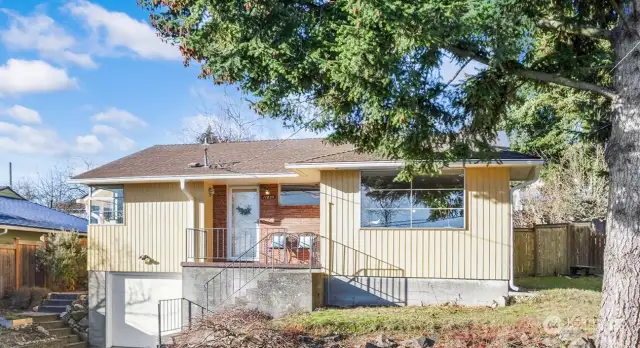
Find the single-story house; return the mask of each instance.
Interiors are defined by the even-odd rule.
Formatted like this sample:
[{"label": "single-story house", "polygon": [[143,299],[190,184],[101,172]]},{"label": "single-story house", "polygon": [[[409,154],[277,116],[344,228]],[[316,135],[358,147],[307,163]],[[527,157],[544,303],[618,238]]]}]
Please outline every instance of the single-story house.
[{"label": "single-story house", "polygon": [[417,177],[411,182],[398,182],[393,180],[404,163],[358,152],[350,145],[331,146],[318,139],[233,142],[229,143],[154,146],[74,177],[72,182],[90,185],[89,265],[90,343],[97,346],[155,346],[160,335],[177,328],[166,323],[183,323],[195,313],[207,313],[230,305],[248,306],[279,315],[290,310],[310,310],[319,306],[409,305],[452,303],[467,305],[489,305],[508,294],[512,274],[511,181],[530,182],[537,179],[540,158],[509,151],[497,151],[497,161],[449,163],[438,176]]},{"label": "single-story house", "polygon": [[0,243],[5,244],[14,242],[14,238],[31,241],[38,241],[42,236],[51,232],[72,231],[76,231],[82,234],[87,234],[87,220],[35,203],[29,201],[25,199],[9,187],[0,187]]}]

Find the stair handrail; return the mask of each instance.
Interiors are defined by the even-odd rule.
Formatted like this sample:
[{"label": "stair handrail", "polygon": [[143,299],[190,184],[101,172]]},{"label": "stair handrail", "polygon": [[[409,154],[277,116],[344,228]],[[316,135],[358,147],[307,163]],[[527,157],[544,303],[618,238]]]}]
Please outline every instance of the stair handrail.
[{"label": "stair handrail", "polygon": [[[233,288],[232,292],[219,302],[214,305],[212,309],[217,308],[231,298],[232,298],[260,275],[269,269],[274,269],[275,265],[275,257],[266,253],[261,250],[260,245],[267,240],[274,240],[273,237],[278,236],[283,236],[286,244],[290,237],[296,238],[299,244],[300,236],[311,236],[316,239],[319,236],[315,233],[310,232],[298,233],[290,233],[286,230],[282,231],[269,233],[262,238],[240,255],[225,264],[224,268],[217,273],[204,284],[204,288],[206,295],[206,306],[209,311],[209,287],[212,282],[224,274],[228,274],[230,269],[235,269],[235,264],[242,262],[245,256],[254,252],[255,247],[257,256],[265,256],[266,263],[254,262],[250,263],[251,267],[247,267],[256,270],[260,271],[248,279],[237,288]],[[314,243],[310,248],[309,268],[312,269],[315,252],[315,239],[313,239]]]}]

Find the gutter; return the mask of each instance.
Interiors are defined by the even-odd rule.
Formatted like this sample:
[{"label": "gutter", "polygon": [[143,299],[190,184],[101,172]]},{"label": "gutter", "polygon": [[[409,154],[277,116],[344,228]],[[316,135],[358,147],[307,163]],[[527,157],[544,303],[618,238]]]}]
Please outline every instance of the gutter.
[{"label": "gutter", "polygon": [[539,177],[539,172],[540,168],[537,166],[532,169],[533,171],[533,178],[530,180],[521,183],[515,186],[510,189],[510,217],[511,223],[510,230],[510,266],[509,289],[517,292],[521,289],[515,285],[514,280],[514,263],[515,265],[514,256],[514,230],[513,215],[514,211],[513,204],[513,195],[516,190],[523,189],[538,181]]},{"label": "gutter", "polygon": [[[285,163],[285,169],[352,169],[385,168],[393,168],[405,166],[403,161],[363,161],[361,162],[320,162],[298,163]],[[482,162],[452,162],[447,165],[448,168],[485,167],[489,165],[526,166],[545,164],[543,160],[535,159],[527,159],[525,160],[509,160]]]}]

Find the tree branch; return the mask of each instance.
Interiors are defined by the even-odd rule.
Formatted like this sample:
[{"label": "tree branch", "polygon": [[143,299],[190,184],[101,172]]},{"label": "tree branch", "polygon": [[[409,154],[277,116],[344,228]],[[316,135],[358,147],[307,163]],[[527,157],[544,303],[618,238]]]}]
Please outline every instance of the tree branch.
[{"label": "tree branch", "polygon": [[601,39],[611,40],[612,34],[611,30],[589,27],[573,25],[570,25],[560,21],[551,19],[543,19],[538,21],[537,25],[541,28],[554,30],[557,31],[563,31],[572,34],[584,36]]},{"label": "tree branch", "polygon": [[[615,99],[617,95],[615,91],[611,89],[590,83],[575,80],[557,75],[525,68],[514,68],[509,70],[509,72],[517,76],[537,81],[551,83],[572,88],[596,93],[611,99]],[[455,47],[450,47],[446,49],[459,57],[469,58],[489,66],[490,60],[473,52]]]}]

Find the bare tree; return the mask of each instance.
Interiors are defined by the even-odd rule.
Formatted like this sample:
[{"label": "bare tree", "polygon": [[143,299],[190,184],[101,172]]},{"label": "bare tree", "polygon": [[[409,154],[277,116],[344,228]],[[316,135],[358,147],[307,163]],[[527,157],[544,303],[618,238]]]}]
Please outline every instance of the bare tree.
[{"label": "bare tree", "polygon": [[[12,188],[26,199],[53,208],[70,213],[76,213],[76,199],[84,197],[88,194],[87,186],[69,183],[69,178],[75,174],[76,169],[71,162],[67,162],[55,165],[47,171],[43,173],[38,173],[35,179],[24,178],[18,181]],[[85,159],[82,159],[83,165],[88,171],[93,165]]]},{"label": "bare tree", "polygon": [[191,123],[186,125],[178,134],[178,138],[185,143],[208,143],[212,144],[216,143],[249,140],[255,139],[262,130],[261,118],[257,117],[252,117],[245,115],[241,112],[242,106],[238,101],[233,99],[226,95],[217,105],[217,112],[213,112],[204,100],[204,98],[199,94],[201,105],[198,109],[198,115],[190,119]]},{"label": "bare tree", "polygon": [[521,194],[523,209],[513,216],[517,226],[529,226],[534,224],[561,223],[572,221],[583,221],[597,219],[603,220],[607,214],[608,198],[608,178],[603,147],[599,145],[593,146],[582,144],[574,144],[566,151],[559,164],[547,169],[540,186],[527,189]]}]

